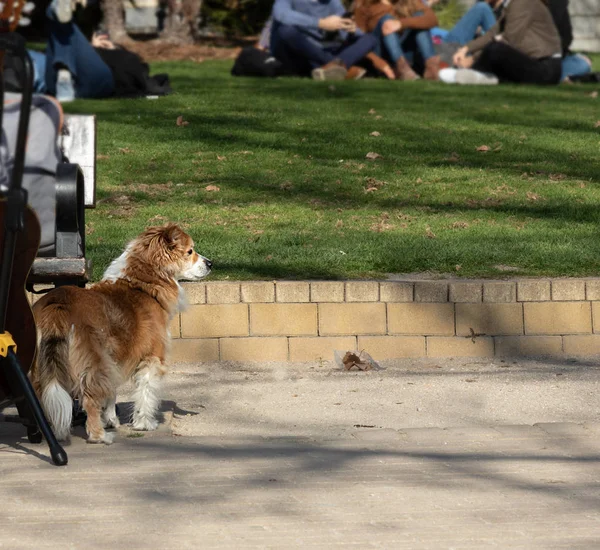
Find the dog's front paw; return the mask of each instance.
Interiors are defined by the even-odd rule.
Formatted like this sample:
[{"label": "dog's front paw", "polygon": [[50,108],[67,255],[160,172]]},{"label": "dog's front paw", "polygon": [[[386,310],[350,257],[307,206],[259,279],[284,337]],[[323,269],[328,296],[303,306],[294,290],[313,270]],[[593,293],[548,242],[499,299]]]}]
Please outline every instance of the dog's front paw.
[{"label": "dog's front paw", "polygon": [[113,443],[115,434],[111,433],[106,433],[101,435],[95,436],[90,435],[87,440],[87,443],[92,444],[98,444],[103,443],[107,445],[111,445]]},{"label": "dog's front paw", "polygon": [[104,419],[104,427],[108,429],[112,428],[116,429],[120,427],[120,422],[117,416],[112,417]]},{"label": "dog's front paw", "polygon": [[153,418],[143,417],[133,418],[132,428],[137,431],[152,431],[156,430],[159,424],[157,420]]}]

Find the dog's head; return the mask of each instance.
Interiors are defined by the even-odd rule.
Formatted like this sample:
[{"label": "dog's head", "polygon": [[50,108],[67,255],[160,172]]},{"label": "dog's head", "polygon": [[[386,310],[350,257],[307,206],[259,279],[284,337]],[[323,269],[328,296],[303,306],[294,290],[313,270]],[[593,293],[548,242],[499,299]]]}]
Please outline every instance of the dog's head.
[{"label": "dog's head", "polygon": [[164,276],[177,280],[183,280],[196,281],[208,276],[211,270],[212,262],[195,251],[193,239],[177,225],[171,223],[163,226],[149,227],[138,237],[129,244],[123,254],[112,263],[104,274],[104,280],[114,280],[131,274],[132,270],[138,273],[158,270]]},{"label": "dog's head", "polygon": [[213,262],[195,252],[193,239],[177,225],[172,223],[164,226],[149,227],[137,240],[147,257],[147,261],[158,267],[176,280],[186,280],[193,281],[202,279],[209,275]]}]

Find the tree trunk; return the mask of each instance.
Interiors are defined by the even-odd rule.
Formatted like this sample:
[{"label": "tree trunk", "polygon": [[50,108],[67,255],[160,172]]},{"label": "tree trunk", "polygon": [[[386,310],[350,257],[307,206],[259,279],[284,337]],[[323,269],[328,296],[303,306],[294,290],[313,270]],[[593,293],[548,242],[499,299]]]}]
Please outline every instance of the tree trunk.
[{"label": "tree trunk", "polygon": [[198,19],[202,4],[202,0],[168,0],[167,5],[167,14],[164,29],[161,36],[170,42],[185,44],[193,43],[197,36],[197,31]]},{"label": "tree trunk", "polygon": [[102,0],[102,6],[105,26],[112,42],[119,43],[119,44],[128,42],[130,39],[125,30],[124,19],[124,11],[123,0]]}]

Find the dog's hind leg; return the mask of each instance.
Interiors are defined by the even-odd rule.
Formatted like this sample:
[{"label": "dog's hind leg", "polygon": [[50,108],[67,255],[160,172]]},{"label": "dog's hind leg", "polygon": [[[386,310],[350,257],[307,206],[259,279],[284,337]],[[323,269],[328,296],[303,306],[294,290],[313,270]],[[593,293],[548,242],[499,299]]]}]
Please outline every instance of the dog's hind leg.
[{"label": "dog's hind leg", "polygon": [[101,417],[102,407],[100,403],[95,399],[89,396],[84,396],[83,401],[83,406],[87,414],[86,430],[88,434],[87,443],[100,443],[111,444],[114,439],[114,434],[105,431]]},{"label": "dog's hind leg", "polygon": [[79,374],[79,390],[82,406],[87,415],[86,428],[88,436],[87,443],[99,443],[112,444],[115,434],[105,432],[102,417],[104,405],[114,399],[116,391],[116,382],[115,378],[116,368],[113,361],[105,352],[94,345],[94,341],[90,338],[85,346],[74,345],[73,362],[83,367]]},{"label": "dog's hind leg", "polygon": [[135,387],[135,402],[132,423],[133,429],[137,430],[148,431],[155,430],[158,426],[158,422],[155,417],[160,404],[159,390],[162,377],[166,373],[166,368],[158,357],[151,357],[142,361],[139,365],[134,375]]}]

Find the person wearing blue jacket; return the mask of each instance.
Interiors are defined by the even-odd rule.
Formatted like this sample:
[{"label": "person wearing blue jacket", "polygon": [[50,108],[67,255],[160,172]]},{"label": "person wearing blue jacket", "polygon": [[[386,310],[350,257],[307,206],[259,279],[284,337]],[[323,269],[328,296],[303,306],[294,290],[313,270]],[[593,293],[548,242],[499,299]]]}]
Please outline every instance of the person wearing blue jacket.
[{"label": "person wearing blue jacket", "polygon": [[310,74],[317,80],[358,79],[365,75],[365,70],[355,65],[376,47],[376,39],[370,34],[361,33],[351,18],[345,17],[346,11],[340,0],[276,0],[272,12],[273,24],[271,34],[271,52],[275,57],[296,74],[304,76]]}]

